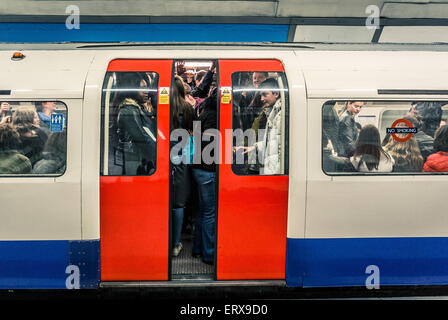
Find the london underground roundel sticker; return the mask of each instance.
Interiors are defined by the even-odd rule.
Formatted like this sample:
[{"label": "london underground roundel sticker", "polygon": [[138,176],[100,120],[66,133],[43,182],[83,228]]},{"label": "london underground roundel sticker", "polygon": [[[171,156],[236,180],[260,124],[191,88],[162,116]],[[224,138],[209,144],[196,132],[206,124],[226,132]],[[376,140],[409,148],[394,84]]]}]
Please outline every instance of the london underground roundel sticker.
[{"label": "london underground roundel sticker", "polygon": [[[398,142],[405,142],[409,140],[412,136],[413,134],[417,133],[417,128],[414,128],[409,120],[405,119],[396,119],[398,120],[394,121],[391,128],[387,128],[387,133],[389,133],[392,135],[393,139],[397,141]],[[403,123],[407,125],[407,127],[397,127],[398,123]],[[403,138],[401,138],[396,135],[397,133],[400,134],[408,134]]]}]

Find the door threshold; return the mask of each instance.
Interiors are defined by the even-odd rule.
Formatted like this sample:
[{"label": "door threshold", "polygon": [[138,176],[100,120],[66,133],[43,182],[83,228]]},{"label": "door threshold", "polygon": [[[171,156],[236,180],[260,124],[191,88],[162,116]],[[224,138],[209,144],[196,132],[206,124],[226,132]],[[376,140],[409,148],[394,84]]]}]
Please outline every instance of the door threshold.
[{"label": "door threshold", "polygon": [[222,280],[216,281],[208,279],[195,279],[174,279],[171,281],[108,281],[100,283],[100,288],[147,288],[151,287],[155,288],[172,287],[233,287],[237,286],[250,287],[286,287],[286,280]]},{"label": "door threshold", "polygon": [[172,275],[171,281],[188,281],[190,280],[195,281],[214,281],[215,279],[213,274],[199,274],[201,275],[194,274],[188,275],[190,274],[186,274],[182,275]]}]

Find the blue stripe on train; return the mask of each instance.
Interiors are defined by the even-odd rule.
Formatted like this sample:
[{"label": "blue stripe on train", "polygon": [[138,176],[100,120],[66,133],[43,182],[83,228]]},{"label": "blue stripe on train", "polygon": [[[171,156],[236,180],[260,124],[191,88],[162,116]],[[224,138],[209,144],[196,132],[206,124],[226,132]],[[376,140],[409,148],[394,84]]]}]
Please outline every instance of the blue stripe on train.
[{"label": "blue stripe on train", "polygon": [[79,268],[80,282],[80,288],[97,288],[100,280],[99,249],[99,240],[88,240],[84,241],[0,241],[0,289],[66,289],[66,279],[74,272],[69,272],[68,266],[75,266]]},{"label": "blue stripe on train", "polygon": [[365,286],[367,277],[372,273],[366,273],[366,268],[371,265],[379,267],[379,286],[398,285],[433,285],[448,284],[448,238],[442,237],[426,237],[424,238],[358,238],[336,239],[287,239],[286,281],[288,286],[319,287],[352,286]]},{"label": "blue stripe on train", "polygon": [[80,29],[67,29],[65,24],[61,23],[0,23],[0,42],[27,42],[31,43],[46,42],[116,42],[120,41],[143,42],[264,42],[286,42],[288,37],[289,25],[237,24],[89,24],[81,21]]}]

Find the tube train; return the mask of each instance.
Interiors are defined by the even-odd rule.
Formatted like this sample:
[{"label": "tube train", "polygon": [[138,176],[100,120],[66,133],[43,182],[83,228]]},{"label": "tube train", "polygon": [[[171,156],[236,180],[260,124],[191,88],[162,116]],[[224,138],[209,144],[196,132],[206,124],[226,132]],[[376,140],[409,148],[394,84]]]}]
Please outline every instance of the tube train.
[{"label": "tube train", "polygon": [[[446,82],[448,52],[444,45],[265,44],[79,44],[0,45],[0,101],[9,106],[11,128],[21,109],[33,108],[40,114],[45,102],[52,102],[52,109],[46,120],[48,139],[58,134],[61,165],[53,171],[42,172],[36,169],[50,149],[41,145],[41,159],[28,159],[26,172],[3,169],[0,178],[0,289],[77,289],[138,283],[169,283],[182,286],[182,280],[218,282],[232,279],[243,285],[259,280],[290,287],[337,287],[376,284],[383,286],[448,284],[448,218],[445,201],[448,176],[442,172],[349,172],[325,169],[323,153],[323,133],[325,129],[323,107],[329,103],[338,115],[350,101],[362,101],[363,107],[355,119],[360,125],[373,124],[384,139],[393,122],[403,118],[416,103],[439,103],[443,121],[447,114],[448,89]],[[169,160],[173,83],[179,64],[196,73],[207,70],[212,63],[216,63],[217,112],[221,161],[217,165],[215,238],[214,264],[206,266],[192,256],[187,245],[191,239],[185,218],[182,236],[185,246],[179,257],[172,256],[172,165]],[[277,81],[282,110],[279,151],[279,171],[263,174],[225,161],[230,137],[225,134],[226,129],[239,128],[235,117],[238,101],[258,87],[253,82],[253,72],[263,72]],[[138,171],[125,170],[125,154],[116,138],[114,105],[117,92],[140,90],[120,87],[116,80],[121,73],[145,73],[151,84],[147,90],[156,111],[156,146],[152,171],[142,175]]]}]

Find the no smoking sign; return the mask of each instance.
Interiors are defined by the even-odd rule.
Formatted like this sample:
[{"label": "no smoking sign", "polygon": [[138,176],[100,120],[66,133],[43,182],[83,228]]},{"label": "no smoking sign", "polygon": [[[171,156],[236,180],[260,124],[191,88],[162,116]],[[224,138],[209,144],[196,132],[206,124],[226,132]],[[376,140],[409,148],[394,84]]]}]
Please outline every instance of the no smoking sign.
[{"label": "no smoking sign", "polygon": [[[394,139],[398,142],[405,142],[409,140],[412,136],[413,134],[417,133],[417,128],[413,127],[409,120],[405,119],[399,119],[395,121],[394,121],[391,128],[387,128],[387,133],[390,133]],[[407,134],[404,138],[400,138],[395,134]],[[398,123],[399,124],[403,123],[407,125],[407,127],[397,127]]]}]

